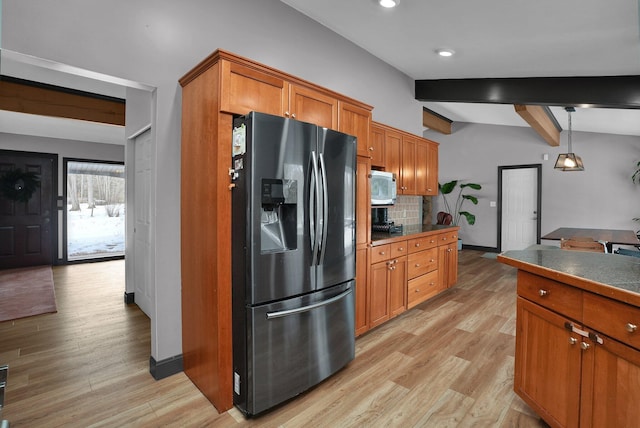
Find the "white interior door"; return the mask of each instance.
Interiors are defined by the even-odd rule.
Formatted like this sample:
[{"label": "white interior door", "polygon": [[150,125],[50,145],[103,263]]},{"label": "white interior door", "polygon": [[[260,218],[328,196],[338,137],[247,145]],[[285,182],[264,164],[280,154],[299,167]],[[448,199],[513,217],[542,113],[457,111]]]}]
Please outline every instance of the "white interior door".
[{"label": "white interior door", "polygon": [[151,221],[152,167],[152,149],[151,130],[147,130],[135,138],[134,147],[135,154],[134,199],[135,222],[134,227],[134,266],[133,270],[134,288],[134,300],[144,313],[151,318],[153,307],[153,253]]},{"label": "white interior door", "polygon": [[537,243],[538,203],[538,168],[502,169],[502,198],[501,251],[520,250]]}]

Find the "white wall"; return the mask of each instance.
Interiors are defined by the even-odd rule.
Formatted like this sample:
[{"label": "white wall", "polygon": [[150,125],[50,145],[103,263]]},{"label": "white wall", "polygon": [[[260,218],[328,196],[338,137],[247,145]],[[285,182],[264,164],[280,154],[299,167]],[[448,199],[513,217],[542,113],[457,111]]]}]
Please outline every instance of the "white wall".
[{"label": "white wall", "polygon": [[375,106],[374,119],[409,132],[422,133],[420,105],[413,98],[413,81],[385,63],[277,0],[193,0],[182,2],[171,0],[153,0],[89,2],[78,0],[3,0],[1,38],[3,48],[151,85],[157,87],[156,136],[156,266],[156,318],[152,322],[152,356],[158,361],[181,354],[180,271],[179,243],[180,239],[180,127],[181,95],[178,79],[216,48],[222,48],[261,62]]},{"label": "white wall", "polygon": [[[562,131],[560,147],[551,147],[530,128],[462,123],[456,123],[450,136],[427,130],[423,136],[439,142],[439,179],[441,183],[456,179],[482,184],[483,189],[473,193],[479,196],[479,204],[475,206],[467,202],[464,208],[476,215],[476,224],[469,227],[463,219],[460,233],[465,244],[497,248],[498,210],[489,206],[490,201],[498,201],[498,166],[533,164],[542,164],[542,236],[560,227],[605,228],[638,230],[640,225],[631,219],[640,216],[640,190],[630,178],[640,157],[640,137],[580,132],[573,131],[572,139],[573,151],[582,157],[585,167],[584,172],[563,172],[552,169],[558,154],[567,150],[567,140],[566,131]],[[442,209],[442,197],[434,198],[434,215]],[[550,158],[545,162],[542,157],[546,153]]]}]

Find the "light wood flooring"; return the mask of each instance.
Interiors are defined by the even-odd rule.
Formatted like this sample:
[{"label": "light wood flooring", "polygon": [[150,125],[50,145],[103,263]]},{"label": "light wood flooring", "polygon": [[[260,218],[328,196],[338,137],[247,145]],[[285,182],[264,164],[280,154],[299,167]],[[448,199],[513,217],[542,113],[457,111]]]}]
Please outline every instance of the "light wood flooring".
[{"label": "light wood flooring", "polygon": [[54,267],[58,312],[0,324],[0,365],[9,364],[9,376],[2,419],[8,420],[12,427],[156,427],[160,426],[183,427],[472,427],[543,427],[547,426],[512,392],[515,319],[515,270],[483,256],[481,252],[465,250],[460,253],[459,281],[456,287],[360,337],[356,342],[356,359],[340,372],[306,393],[257,419],[246,421],[236,409],[219,414],[182,372],[157,382],[149,375],[150,321],[136,306],[124,304],[124,261],[115,261]]}]

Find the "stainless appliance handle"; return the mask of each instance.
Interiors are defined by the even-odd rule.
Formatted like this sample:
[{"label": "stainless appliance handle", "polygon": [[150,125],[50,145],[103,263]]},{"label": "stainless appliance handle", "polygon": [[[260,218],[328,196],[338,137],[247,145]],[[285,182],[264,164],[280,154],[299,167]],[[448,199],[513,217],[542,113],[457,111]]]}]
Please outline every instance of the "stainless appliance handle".
[{"label": "stainless appliance handle", "polygon": [[321,244],[320,259],[318,264],[323,264],[325,254],[327,245],[326,245],[328,222],[328,190],[326,172],[326,168],[323,154],[320,152],[319,157],[320,170],[322,179],[322,206],[323,210],[322,215],[322,234],[320,240]]},{"label": "stainless appliance handle", "polygon": [[320,192],[320,184],[318,174],[318,168],[316,152],[312,150],[311,154],[312,172],[312,187],[313,191],[310,197],[309,205],[310,205],[309,213],[310,223],[310,234],[312,237],[312,255],[313,265],[317,265],[318,252],[319,248],[320,231],[319,212],[320,206],[319,202]]},{"label": "stainless appliance handle", "polygon": [[351,288],[331,298],[323,301],[306,306],[294,309],[287,310],[274,312],[269,312],[265,315],[267,319],[273,319],[278,318],[309,311],[316,308],[328,305],[339,300],[340,300],[348,295],[352,292]]}]

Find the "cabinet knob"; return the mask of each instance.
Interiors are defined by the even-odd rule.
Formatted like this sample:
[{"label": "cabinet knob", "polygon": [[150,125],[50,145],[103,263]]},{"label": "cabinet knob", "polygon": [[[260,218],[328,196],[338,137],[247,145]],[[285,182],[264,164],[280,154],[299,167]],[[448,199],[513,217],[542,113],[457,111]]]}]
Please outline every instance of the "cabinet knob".
[{"label": "cabinet knob", "polygon": [[384,251],[380,251],[379,254],[381,255],[385,255],[385,252]]},{"label": "cabinet knob", "polygon": [[581,345],[581,349],[585,351],[589,349],[590,348],[590,344],[589,344],[585,342],[581,342],[580,347]]},{"label": "cabinet knob", "polygon": [[434,243],[436,241],[432,239],[431,241],[430,239],[430,243]]},{"label": "cabinet knob", "polygon": [[548,295],[549,293],[549,291],[548,290],[540,289],[538,292],[538,293],[540,297],[544,297]]},{"label": "cabinet knob", "polygon": [[291,118],[295,118],[296,116],[296,115],[294,112],[291,116],[293,117]]},{"label": "cabinet knob", "polygon": [[447,248],[447,252],[450,252],[448,253],[452,252],[452,250],[450,247],[448,250]]},{"label": "cabinet knob", "polygon": [[435,259],[430,259],[430,263],[436,262],[435,261]]},{"label": "cabinet knob", "polygon": [[569,338],[569,343],[570,345],[574,345],[576,344],[578,340],[576,338],[572,337]]},{"label": "cabinet knob", "polygon": [[289,117],[290,116],[290,112],[289,111],[285,111],[285,116]]},{"label": "cabinet knob", "polygon": [[401,247],[397,249],[399,250],[398,251],[402,252],[405,250],[403,249],[405,248]]},{"label": "cabinet knob", "polygon": [[626,330],[630,333],[632,333],[636,332],[638,326],[632,323],[627,323],[626,325]]},{"label": "cabinet knob", "polygon": [[420,245],[420,243],[416,243],[415,246],[415,247],[419,247]]},{"label": "cabinet knob", "polygon": [[373,147],[369,147],[368,151],[369,150],[370,151],[374,151],[374,148]]},{"label": "cabinet knob", "polygon": [[416,293],[420,292],[420,289],[416,289],[415,291]]},{"label": "cabinet knob", "polygon": [[415,266],[416,267],[420,267],[420,264],[416,263]]}]

